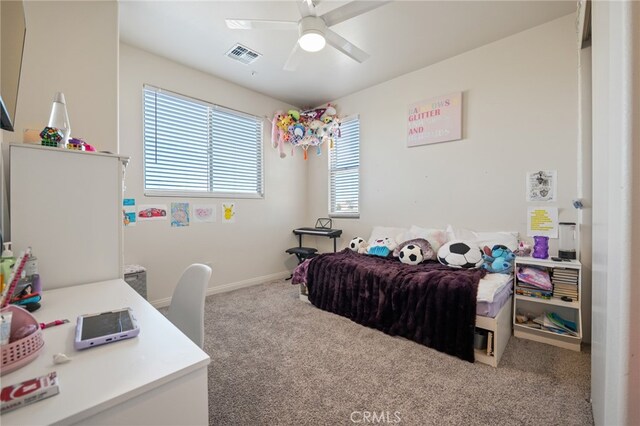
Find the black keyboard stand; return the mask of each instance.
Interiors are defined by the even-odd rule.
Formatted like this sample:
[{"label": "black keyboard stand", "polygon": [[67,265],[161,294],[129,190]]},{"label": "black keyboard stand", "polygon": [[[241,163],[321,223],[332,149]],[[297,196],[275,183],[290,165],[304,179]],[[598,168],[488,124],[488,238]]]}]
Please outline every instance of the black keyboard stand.
[{"label": "black keyboard stand", "polygon": [[[318,254],[316,248],[303,246],[303,235],[308,235],[321,236],[333,239],[333,248],[335,253],[337,249],[337,244],[336,242],[337,238],[341,236],[343,230],[337,229],[314,227],[305,227],[301,228],[293,229],[293,233],[298,236],[299,246],[290,248],[285,251],[287,253],[296,255],[299,264],[305,260],[314,257]],[[292,278],[290,276],[287,280]]]}]

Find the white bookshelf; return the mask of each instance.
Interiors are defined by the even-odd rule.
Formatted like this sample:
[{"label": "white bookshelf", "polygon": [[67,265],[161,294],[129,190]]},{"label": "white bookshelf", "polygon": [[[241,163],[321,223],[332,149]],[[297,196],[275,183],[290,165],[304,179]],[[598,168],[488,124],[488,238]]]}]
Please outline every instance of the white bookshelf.
[{"label": "white bookshelf", "polygon": [[[519,266],[535,266],[545,268],[552,275],[555,269],[566,269],[577,270],[577,292],[578,296],[577,300],[565,301],[560,298],[545,299],[515,294],[515,285],[517,281],[517,274],[514,274],[513,324],[514,336],[518,338],[523,338],[557,346],[576,351],[581,351],[582,331],[582,314],[581,310],[582,290],[581,279],[582,281],[581,264],[578,260],[564,261],[555,261],[548,259],[538,259],[530,257],[516,257],[513,271],[517,271]],[[525,324],[519,324],[516,320],[517,314],[524,314],[530,317],[534,317],[549,312],[555,312],[563,318],[576,323],[578,336],[574,336],[556,333],[549,330],[534,328]]]}]

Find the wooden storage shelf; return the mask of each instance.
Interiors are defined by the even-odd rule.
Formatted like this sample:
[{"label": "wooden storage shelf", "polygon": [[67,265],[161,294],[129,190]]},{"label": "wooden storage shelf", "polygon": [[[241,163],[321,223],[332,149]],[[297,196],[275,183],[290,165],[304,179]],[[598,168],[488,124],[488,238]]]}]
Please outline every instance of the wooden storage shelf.
[{"label": "wooden storage shelf", "polygon": [[495,367],[497,367],[506,347],[511,334],[511,316],[512,300],[509,300],[499,311],[495,318],[476,316],[476,329],[482,329],[489,333],[493,333],[492,342],[491,354],[487,354],[487,349],[475,349],[475,357],[476,361]]},{"label": "wooden storage shelf", "polygon": [[[580,262],[576,260],[558,262],[546,259],[537,259],[529,257],[516,257],[514,265],[514,294],[517,281],[517,271],[520,266],[532,266],[544,268],[551,274],[556,269],[570,269],[577,270],[577,300],[567,302],[555,297],[547,299],[515,294],[513,300],[513,328],[515,337],[528,339],[569,349],[579,351],[582,339],[582,321],[581,302],[582,298],[581,283],[582,276]],[[529,314],[540,315],[547,312],[554,312],[567,320],[575,322],[578,335],[561,334],[548,330],[536,328],[516,322],[516,314]]]}]

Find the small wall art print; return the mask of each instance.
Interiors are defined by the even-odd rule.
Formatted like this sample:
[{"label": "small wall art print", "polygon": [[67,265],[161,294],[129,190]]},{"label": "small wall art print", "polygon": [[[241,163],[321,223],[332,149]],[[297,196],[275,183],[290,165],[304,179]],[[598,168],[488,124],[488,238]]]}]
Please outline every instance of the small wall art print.
[{"label": "small wall art print", "polygon": [[189,204],[188,202],[171,202],[171,227],[184,227],[189,226],[190,219]]},{"label": "small wall art print", "polygon": [[236,210],[235,203],[228,202],[224,202],[223,204],[222,202],[222,223],[235,223],[236,215]]},{"label": "small wall art print", "polygon": [[553,170],[538,170],[540,171],[528,172],[526,174],[526,202],[552,202],[556,201],[557,183],[557,171]]},{"label": "small wall art print", "polygon": [[134,198],[123,198],[123,220],[124,226],[136,226],[136,204]]},{"label": "small wall art print", "polygon": [[192,219],[194,223],[211,223],[216,221],[216,204],[204,205],[193,204],[193,212]]},{"label": "small wall art print", "polygon": [[167,206],[162,204],[151,204],[149,205],[138,205],[138,215],[137,217],[138,221],[146,221],[167,220]]},{"label": "small wall art print", "polygon": [[527,210],[527,236],[531,237],[536,236],[544,236],[550,238],[558,238],[558,207],[529,207]]},{"label": "small wall art print", "polygon": [[451,94],[437,97],[410,105],[408,111],[407,147],[458,140],[462,138],[462,92],[458,92]]}]

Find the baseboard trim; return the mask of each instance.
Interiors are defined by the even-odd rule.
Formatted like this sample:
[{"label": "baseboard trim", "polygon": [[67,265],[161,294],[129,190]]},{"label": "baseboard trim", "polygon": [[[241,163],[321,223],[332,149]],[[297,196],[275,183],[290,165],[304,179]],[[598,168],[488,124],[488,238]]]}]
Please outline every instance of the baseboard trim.
[{"label": "baseboard trim", "polygon": [[[208,288],[206,292],[206,296],[227,292],[264,283],[270,281],[277,280],[289,277],[292,273],[289,271],[284,271],[276,273],[231,283],[225,284]],[[149,302],[153,307],[159,308],[169,306],[171,301],[171,297],[151,301]]]}]

